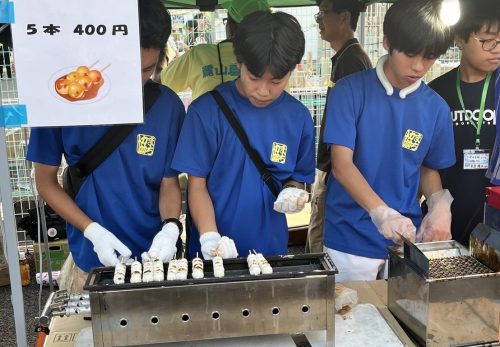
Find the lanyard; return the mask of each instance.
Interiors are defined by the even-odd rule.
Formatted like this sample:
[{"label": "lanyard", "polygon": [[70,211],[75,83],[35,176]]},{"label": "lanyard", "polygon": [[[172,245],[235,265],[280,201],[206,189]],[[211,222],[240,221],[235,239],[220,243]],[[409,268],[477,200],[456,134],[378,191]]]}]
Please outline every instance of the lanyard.
[{"label": "lanyard", "polygon": [[472,118],[468,118],[465,107],[461,91],[460,82],[460,74],[459,69],[457,69],[456,84],[456,89],[460,104],[466,118],[476,130],[475,145],[478,150],[480,146],[480,135],[481,129],[483,122],[483,118],[486,99],[487,94],[492,73],[488,73],[484,82],[482,92],[480,104],[480,109],[479,118],[476,124],[474,122]]}]

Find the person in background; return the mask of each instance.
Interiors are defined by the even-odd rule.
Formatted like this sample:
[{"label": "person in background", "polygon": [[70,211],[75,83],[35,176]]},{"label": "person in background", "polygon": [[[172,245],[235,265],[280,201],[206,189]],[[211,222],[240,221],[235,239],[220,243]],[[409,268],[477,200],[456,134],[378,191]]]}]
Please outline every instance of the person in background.
[{"label": "person in background", "polygon": [[198,21],[197,22],[197,33],[198,35],[197,40],[197,44],[201,44],[202,43],[207,44],[211,44],[212,42],[210,37],[211,36],[207,34],[207,20],[204,14],[203,13],[199,13],[194,16],[194,20]]},{"label": "person in background", "polygon": [[453,217],[451,227],[453,239],[468,247],[470,233],[483,219],[484,211],[485,189],[489,184],[489,180],[484,176],[489,164],[489,156],[494,145],[496,136],[495,89],[496,71],[500,65],[500,8],[497,0],[461,0],[461,18],[454,27],[455,43],[461,52],[460,65],[432,81],[429,86],[441,96],[450,107],[454,131],[455,151],[457,162],[451,167],[440,171],[443,188],[448,189],[455,199],[451,209]]},{"label": "person in background", "polygon": [[[176,244],[180,231],[179,221],[181,202],[178,173],[170,168],[174,151],[184,116],[184,107],[177,95],[165,87],[158,85],[160,95],[147,114],[144,123],[138,125],[119,146],[86,178],[74,200],[62,189],[57,180],[57,172],[63,155],[70,166],[75,164],[110,130],[111,126],[86,126],[55,128],[36,128],[31,130],[27,159],[35,163],[36,186],[39,193],[55,212],[67,221],[68,243],[75,266],[65,264],[64,268],[70,273],[69,288],[73,291],[81,291],[89,270],[93,267],[114,265],[119,261],[118,254],[124,258],[139,257],[146,251],[145,258],[159,258],[163,261],[169,260],[176,252]],[[149,83],[159,57],[160,50],[164,48],[171,30],[170,16],[159,0],[139,0],[142,79],[143,86]],[[144,150],[139,149],[147,145]]]},{"label": "person in background", "polygon": [[217,44],[203,44],[193,47],[183,55],[167,66],[161,73],[161,82],[176,92],[180,92],[190,88],[192,91],[192,100],[213,89],[220,84],[226,82],[236,79],[239,75],[239,71],[233,49],[233,45],[231,40],[239,23],[248,15],[256,11],[271,11],[266,0],[256,0],[252,1],[242,0],[232,0],[227,8],[228,12],[228,16],[226,26],[226,31],[227,39]]},{"label": "person in background", "polygon": [[282,12],[257,11],[245,17],[238,27],[233,40],[234,51],[241,73],[239,79],[221,85],[215,89],[225,101],[246,134],[250,144],[272,175],[272,179],[279,193],[277,197],[272,193],[212,95],[208,93],[195,100],[189,107],[173,160],[172,167],[189,175],[188,187],[190,211],[194,223],[189,244],[189,257],[194,257],[198,253],[208,260],[216,254],[226,258],[246,256],[251,249],[266,255],[279,255],[288,253],[288,231],[285,213],[299,211],[303,208],[308,196],[303,183],[312,183],[314,176],[314,128],[310,113],[302,103],[284,91],[292,71],[304,55],[305,39],[299,23],[294,17]]},{"label": "person in background", "polygon": [[[332,48],[336,53],[332,58],[331,76],[327,91],[327,98],[332,88],[338,80],[353,73],[372,68],[371,61],[354,35],[362,6],[358,1],[346,0],[318,0],[319,12],[314,16],[319,26],[321,38],[329,43]],[[329,105],[326,105],[321,124],[317,153],[317,165],[316,178],[313,187],[313,195],[311,201],[311,214],[306,245],[306,252],[323,252],[324,199],[326,191],[326,183],[331,170],[330,154],[326,145],[322,141],[326,117],[326,109]]]},{"label": "person in background", "polygon": [[[401,241],[401,236],[413,241],[420,240],[425,242],[450,239],[451,195],[442,188],[438,170],[449,167],[455,163],[452,125],[447,104],[421,80],[438,57],[446,51],[452,40],[450,30],[439,18],[440,2],[426,0],[398,0],[386,12],[383,27],[384,34],[383,45],[389,54],[379,60],[375,69],[363,71],[340,80],[332,90],[327,102],[336,107],[328,107],[323,142],[330,146],[332,165],[332,175],[328,180],[325,204],[325,221],[324,238],[325,248],[339,270],[338,281],[373,280],[384,276],[388,254],[387,247]],[[424,195],[431,201],[430,211],[423,220],[417,195],[420,185]]]},{"label": "person in background", "polygon": [[196,39],[198,35],[198,32],[197,21],[193,19],[191,19],[186,22],[186,27],[187,33],[184,39],[185,44],[189,49],[196,45]]}]

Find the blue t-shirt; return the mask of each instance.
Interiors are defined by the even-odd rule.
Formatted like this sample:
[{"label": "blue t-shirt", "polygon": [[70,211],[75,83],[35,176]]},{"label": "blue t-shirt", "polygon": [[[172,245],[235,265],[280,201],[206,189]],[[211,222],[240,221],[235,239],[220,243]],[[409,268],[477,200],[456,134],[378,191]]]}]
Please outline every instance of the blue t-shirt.
[{"label": "blue t-shirt", "polygon": [[[148,250],[155,235],[160,230],[161,220],[159,209],[159,194],[162,177],[176,177],[178,172],[170,168],[173,155],[185,112],[184,107],[178,96],[169,89],[161,86],[161,95],[149,111],[143,124],[139,124],[115,151],[98,167],[90,175],[84,182],[75,200],[77,204],[87,216],[111,232],[132,251],[132,257],[140,257],[141,253]],[[69,165],[74,165],[109,130],[109,126],[82,126],[58,128],[32,128],[27,156],[27,160],[52,166],[59,166],[63,154]],[[91,242],[84,237],[82,232],[68,223],[67,230],[69,246],[75,262],[81,270],[88,271],[93,267],[101,266]]]},{"label": "blue t-shirt", "polygon": [[[234,239],[240,257],[245,256],[253,249],[266,255],[274,255],[287,254],[288,233],[285,215],[272,210],[275,198],[261,177],[249,156],[212,96],[205,94],[192,103],[188,110],[175,153],[172,166],[176,170],[186,172],[190,175],[206,179],[208,191],[214,207],[217,227],[220,234]],[[222,85],[217,88],[239,121],[247,136],[251,145],[258,153],[280,188],[284,182],[290,179],[300,182],[311,183],[314,178],[314,128],[310,113],[300,102],[285,92],[276,100],[265,108],[256,108],[236,90],[234,81]],[[189,247],[189,257],[194,257],[198,251],[201,256],[198,230],[193,226]]]},{"label": "blue t-shirt", "polygon": [[[342,80],[333,88],[327,103],[335,106],[328,109],[324,143],[343,146],[353,150],[353,162],[371,187],[387,205],[412,220],[415,226],[419,226],[422,218],[420,206],[417,199],[421,166],[436,170],[448,167],[455,163],[453,132],[449,108],[442,98],[423,83],[404,99],[399,98],[399,90],[395,89],[392,96],[388,96],[373,69],[352,75]],[[330,176],[326,192],[324,242],[327,247],[343,252],[360,256],[379,259],[387,258],[387,247],[394,243],[386,239],[380,234],[366,211],[358,205],[334,177]]]}]

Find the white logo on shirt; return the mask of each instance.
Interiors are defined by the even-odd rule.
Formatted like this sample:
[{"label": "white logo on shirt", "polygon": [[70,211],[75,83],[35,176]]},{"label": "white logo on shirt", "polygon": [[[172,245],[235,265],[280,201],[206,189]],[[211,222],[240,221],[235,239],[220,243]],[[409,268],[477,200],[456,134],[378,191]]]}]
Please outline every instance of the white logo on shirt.
[{"label": "white logo on shirt", "polygon": [[[451,112],[451,116],[452,120],[455,125],[470,125],[469,119],[473,119],[475,125],[478,121],[480,113],[479,108],[473,111],[467,109],[465,114],[463,110],[457,110]],[[485,109],[483,116],[483,124],[492,125],[496,125],[496,117],[495,110]]]}]

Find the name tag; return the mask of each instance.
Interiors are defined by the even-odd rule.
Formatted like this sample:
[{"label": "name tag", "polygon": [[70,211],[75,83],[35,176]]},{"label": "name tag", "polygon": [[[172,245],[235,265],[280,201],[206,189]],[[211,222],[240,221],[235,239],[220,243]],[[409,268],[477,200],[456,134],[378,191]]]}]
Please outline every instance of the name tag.
[{"label": "name tag", "polygon": [[490,152],[489,150],[475,149],[463,149],[463,170],[473,170],[488,169]]}]

